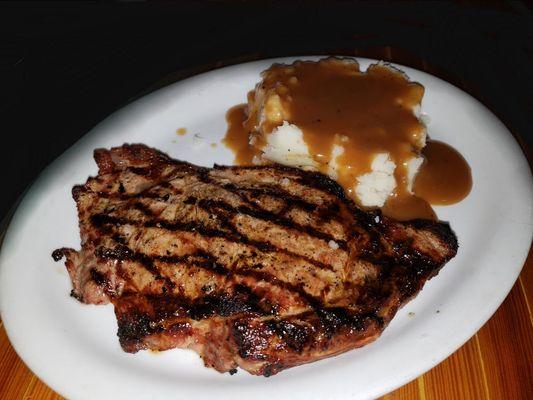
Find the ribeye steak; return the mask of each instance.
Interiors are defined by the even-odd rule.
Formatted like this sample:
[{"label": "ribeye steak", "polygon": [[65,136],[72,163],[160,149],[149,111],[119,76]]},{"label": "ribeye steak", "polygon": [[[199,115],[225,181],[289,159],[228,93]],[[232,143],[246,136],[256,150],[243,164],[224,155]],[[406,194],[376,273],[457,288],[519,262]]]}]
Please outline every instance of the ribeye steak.
[{"label": "ribeye steak", "polygon": [[80,251],[64,248],[54,251],[53,256],[57,261],[64,256],[73,287],[72,296],[85,303],[100,304],[111,302],[115,306],[120,344],[126,352],[150,349],[192,348],[199,353],[206,365],[222,372],[235,372],[239,366],[253,374],[269,376],[287,368],[334,355],[367,344],[377,338],[401,306],[418,293],[428,279],[437,274],[441,267],[457,253],[457,239],[447,223],[423,220],[398,222],[382,216],[379,211],[362,211],[346,198],[341,187],[324,175],[281,166],[203,168],[175,160],[156,150],[138,144],[94,151],[99,175],[72,189],[77,204],[82,243]]}]

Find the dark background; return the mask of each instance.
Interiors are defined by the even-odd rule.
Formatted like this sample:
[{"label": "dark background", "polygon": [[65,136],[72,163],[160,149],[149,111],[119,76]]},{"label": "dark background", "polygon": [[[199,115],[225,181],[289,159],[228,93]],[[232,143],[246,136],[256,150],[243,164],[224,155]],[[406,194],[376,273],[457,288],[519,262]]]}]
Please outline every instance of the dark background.
[{"label": "dark background", "polygon": [[3,173],[2,195],[0,199],[0,219],[6,215],[18,197],[45,166],[107,115],[138,96],[172,81],[214,68],[260,58],[290,55],[323,54],[340,54],[383,58],[419,68],[423,67],[467,90],[494,111],[518,138],[526,152],[533,140],[531,121],[533,114],[533,6],[525,2],[496,1],[484,2],[311,2],[183,1],[174,3],[162,2],[70,3],[0,3],[0,120],[3,142],[0,168]]}]

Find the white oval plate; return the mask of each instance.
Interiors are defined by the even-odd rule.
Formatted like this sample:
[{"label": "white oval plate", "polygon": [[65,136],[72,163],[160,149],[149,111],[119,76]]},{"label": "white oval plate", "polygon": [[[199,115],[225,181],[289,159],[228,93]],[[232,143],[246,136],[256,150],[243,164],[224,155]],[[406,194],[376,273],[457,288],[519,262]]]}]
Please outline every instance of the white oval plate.
[{"label": "white oval plate", "polygon": [[[474,98],[440,79],[413,69],[400,66],[413,80],[421,82],[426,89],[422,110],[430,116],[429,136],[450,143],[463,154],[472,168],[474,185],[471,194],[459,204],[436,209],[441,219],[448,220],[460,239],[459,254],[424,289],[417,298],[402,309],[377,341],[363,348],[332,358],[288,370],[268,379],[252,376],[242,371],[233,376],[205,368],[196,353],[178,349],[160,353],[142,352],[134,355],[123,352],[118,343],[113,306],[84,306],[69,296],[70,283],[62,263],[53,263],[51,251],[64,246],[79,248],[79,235],[75,205],[70,193],[72,187],[97,171],[91,154],[95,148],[140,142],[159,149],[176,158],[207,166],[232,163],[233,154],[219,143],[225,132],[225,112],[229,107],[245,101],[247,93],[259,79],[259,73],[274,62],[292,62],[287,58],[249,63],[212,71],[168,86],[129,105],[103,121],[46,169],[26,194],[11,222],[0,256],[0,305],[5,328],[16,351],[34,372],[55,390],[70,399],[161,399],[172,398],[233,400],[237,398],[266,399],[370,399],[391,391],[426,371],[451,354],[475,333],[495,311],[508,293],[522,268],[532,237],[532,179],[529,167],[518,145],[502,123]],[[176,129],[186,126],[188,134],[178,137]],[[360,59],[363,69],[373,61]],[[194,140],[194,134],[199,134],[204,140]]]}]

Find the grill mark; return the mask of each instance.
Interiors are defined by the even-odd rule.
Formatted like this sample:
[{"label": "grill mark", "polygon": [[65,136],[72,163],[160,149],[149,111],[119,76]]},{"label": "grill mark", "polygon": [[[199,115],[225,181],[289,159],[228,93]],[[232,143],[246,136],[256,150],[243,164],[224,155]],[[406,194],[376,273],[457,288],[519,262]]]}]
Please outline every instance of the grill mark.
[{"label": "grill mark", "polygon": [[[277,215],[261,210],[255,210],[242,206],[237,209],[224,201],[207,199],[200,199],[195,203],[206,211],[217,215],[221,224],[230,231],[244,243],[254,245],[261,249],[271,252],[278,252],[302,259],[322,269],[334,270],[331,266],[303,255],[295,253],[286,249],[283,249],[268,242],[261,242],[255,241],[238,231],[236,227],[229,220],[227,213],[234,215],[242,213],[264,221],[269,221],[263,214],[271,215],[272,221],[277,220]],[[329,240],[333,240],[331,236],[325,234],[320,232],[321,235],[326,235]],[[286,220],[293,228],[294,224],[290,221]],[[299,232],[308,234],[305,230]],[[217,208],[218,212],[213,209]],[[314,236],[310,234],[308,236]]]},{"label": "grill mark", "polygon": [[232,277],[235,273],[226,267],[217,262],[216,261],[215,257],[201,250],[199,250],[194,253],[181,256],[162,256],[154,255],[150,257],[164,263],[176,264],[180,263],[184,263],[187,267],[196,266],[215,273],[216,274],[222,276]]},{"label": "grill mark", "polygon": [[99,286],[104,286],[107,281],[105,277],[102,273],[98,271],[94,268],[91,268],[89,272],[90,272],[91,279]]},{"label": "grill mark", "polygon": [[[204,183],[216,186],[238,196],[242,202],[251,206],[252,208],[241,206],[236,209],[227,204],[223,204],[227,210],[230,206],[236,214],[239,212],[264,221],[272,222],[278,225],[295,230],[308,235],[328,242],[331,240],[335,241],[341,249],[346,250],[347,246],[346,240],[337,240],[332,236],[313,227],[299,224],[283,216],[291,207],[297,207],[308,212],[312,212],[318,209],[320,221],[325,222],[333,220],[338,220],[336,213],[338,210],[338,204],[329,205],[325,208],[309,202],[282,189],[277,187],[271,186],[267,188],[257,188],[243,187],[230,183],[221,183],[214,180],[209,176],[209,171],[200,170],[195,174],[198,179]],[[285,201],[285,205],[279,215],[260,208],[241,195],[243,191],[280,198]],[[140,200],[145,198],[167,202],[169,197],[168,193],[161,195],[146,191],[133,195],[126,195],[118,193],[111,193],[98,192],[101,197],[123,200],[136,199]],[[175,193],[182,195],[183,191],[175,188],[167,181],[163,181],[155,186],[160,186],[170,190]],[[138,202],[133,205],[148,215],[152,215],[151,210],[142,203]],[[146,168],[142,168],[130,167],[131,170],[137,174],[142,176],[146,174]],[[194,201],[189,201],[191,197],[184,201],[185,204],[194,204]]]},{"label": "grill mark", "polygon": [[140,167],[130,166],[126,169],[137,175],[142,176],[150,176],[152,173],[153,175],[153,168],[147,167]]},{"label": "grill mark", "polygon": [[[160,262],[174,264],[182,263],[189,267],[199,267],[212,272],[220,276],[227,277],[231,279],[235,276],[246,277],[250,277],[284,289],[288,291],[292,294],[296,293],[300,297],[313,309],[323,308],[323,304],[321,299],[308,293],[303,289],[303,285],[295,285],[281,280],[271,274],[251,269],[243,269],[236,271],[229,268],[225,265],[218,262],[215,256],[207,252],[200,250],[194,253],[181,256],[171,256],[149,255],[134,251],[126,246],[118,246],[114,249],[104,248],[100,248],[96,250],[97,256],[109,259],[115,259],[120,261],[127,260],[134,260],[141,263],[149,259],[152,264],[156,260]],[[172,282],[174,287],[176,285]]]},{"label": "grill mark", "polygon": [[[248,192],[257,195],[264,195],[284,200],[284,205],[279,213],[270,213],[274,216],[282,217],[287,212],[291,209],[296,208],[310,213],[313,212],[318,212],[322,222],[325,221],[326,217],[330,220],[338,220],[337,215],[330,212],[329,213],[330,207],[324,208],[316,204],[310,203],[303,199],[297,196],[295,196],[284,190],[273,186],[257,188],[236,185],[232,183],[220,183],[210,178],[209,184],[211,184],[228,191],[232,194],[238,196],[241,201],[256,209],[268,212],[268,211],[261,208],[243,196],[243,192]],[[175,193],[179,189],[172,188]],[[338,210],[338,206],[336,203],[335,205]],[[183,193],[182,190],[179,194]]]},{"label": "grill mark", "polygon": [[[258,192],[272,196],[276,196],[276,192],[264,191],[262,189],[250,188],[241,188],[232,184],[228,184],[220,185],[212,181],[208,184],[213,184],[227,190],[234,190],[230,193],[237,195],[243,203],[250,205],[251,207],[240,206],[236,209],[225,202],[224,206],[227,210],[231,208],[235,213],[242,213],[260,220],[271,222],[281,226],[299,231],[308,235],[328,242],[331,240],[336,241],[340,249],[347,250],[347,244],[345,240],[336,239],[331,235],[321,231],[311,226],[302,225],[282,216],[291,208],[296,207],[308,212],[319,211],[319,217],[322,222],[328,222],[336,218],[335,212],[338,211],[338,205],[332,207],[322,208],[314,204],[306,202],[300,198],[287,194],[288,198],[283,198],[285,201],[285,205],[279,214],[273,213],[258,207],[240,194],[239,191],[243,191]],[[161,194],[147,192],[143,192],[133,195],[123,195],[115,193],[111,193],[98,192],[99,196],[110,199],[125,200],[129,200],[134,199],[141,200],[145,198],[158,201],[167,202],[170,196],[169,193]],[[141,211],[145,211],[145,215],[152,215],[152,211],[147,206],[140,202],[136,202],[132,205]],[[190,196],[182,202],[189,205],[199,202],[195,197]],[[181,195],[183,191],[169,185],[169,189],[173,192]],[[200,201],[214,201],[212,200],[201,199]]]},{"label": "grill mark", "polygon": [[[335,202],[329,204],[325,207],[320,205],[309,202],[300,197],[296,196],[285,190],[277,186],[263,186],[259,188],[242,186],[238,186],[233,184],[224,184],[223,187],[231,191],[240,192],[249,192],[256,195],[265,195],[286,200],[285,205],[279,215],[281,216],[293,208],[297,208],[304,211],[311,212],[316,212],[321,222],[324,223],[335,221],[343,223],[343,220],[336,214],[340,211],[339,203]],[[249,202],[245,198],[243,201]]]},{"label": "grill mark", "polygon": [[252,313],[258,315],[270,315],[269,310],[264,310],[259,303],[260,299],[247,287],[243,285],[235,285],[232,293],[220,292],[206,295],[194,298],[175,293],[168,295],[129,293],[122,297],[121,302],[129,297],[134,296],[137,300],[146,301],[153,309],[151,320],[156,323],[162,322],[166,319],[176,317],[181,318],[186,317],[196,320],[206,319],[215,315],[224,317],[228,317],[236,314],[245,313]]},{"label": "grill mark", "polygon": [[143,339],[151,335],[185,329],[184,333],[191,335],[191,326],[187,319],[191,319],[197,321],[215,316],[230,317],[239,314],[245,314],[257,316],[262,316],[270,314],[262,309],[258,298],[246,287],[237,285],[232,294],[224,293],[219,293],[192,299],[186,296],[173,294],[169,295],[141,295],[134,293],[124,294],[121,298],[114,301],[118,323],[118,335],[122,346],[128,351],[135,351],[140,348],[144,348]]},{"label": "grill mark", "polygon": [[136,201],[132,203],[132,206],[136,209],[142,212],[144,215],[149,216],[153,216],[154,214],[150,208],[146,205],[140,201]]},{"label": "grill mark", "polygon": [[276,333],[277,336],[287,344],[287,346],[298,353],[301,353],[312,337],[313,330],[314,329],[308,326],[292,322],[289,320],[273,320],[265,322],[266,328]]},{"label": "grill mark", "polygon": [[219,238],[236,243],[244,244],[266,253],[281,253],[297,259],[300,259],[320,269],[333,270],[331,266],[310,258],[273,245],[267,242],[252,240],[238,232],[233,225],[226,220],[220,212],[215,212],[227,230],[226,231],[217,229],[209,228],[195,222],[171,222],[159,220],[148,220],[144,222],[120,217],[115,217],[104,214],[96,214],[91,216],[91,220],[94,225],[99,228],[105,228],[106,225],[112,225],[116,226],[125,225],[130,225],[138,227],[155,227],[171,231],[194,232],[207,237],[212,237]]},{"label": "grill mark", "polygon": [[[314,214],[318,223],[330,223],[334,221],[344,226],[346,222],[339,214],[340,208],[339,203],[333,202],[325,206],[309,203],[299,197],[293,196],[287,192],[281,190],[279,194],[274,191],[266,190],[266,193],[257,193],[261,195],[265,194],[276,198],[277,195],[285,201],[279,213],[273,213],[264,209],[258,205],[244,197],[242,192],[251,191],[253,193],[257,190],[261,191],[263,189],[248,188],[236,189],[235,194],[239,196],[242,201],[252,207],[252,209],[266,212],[277,218],[280,218],[280,225],[284,221],[288,221],[292,228],[304,231],[308,229],[312,230],[320,235],[329,235],[309,225],[303,225],[295,223],[285,215],[293,209],[297,209],[306,212]],[[287,199],[283,193],[287,193]],[[335,240],[332,236],[329,240]],[[342,249],[346,246],[340,246]]]},{"label": "grill mark", "polygon": [[319,308],[323,308],[323,303],[321,299],[312,295],[304,290],[302,284],[296,285],[281,280],[270,274],[264,272],[248,269],[240,270],[237,274],[244,277],[251,277],[257,280],[261,280],[273,285],[284,289],[288,291],[292,294],[296,293],[300,298],[304,299],[309,306],[315,311]]},{"label": "grill mark", "polygon": [[250,288],[244,285],[235,285],[233,296],[230,296],[225,293],[221,295],[209,295],[202,298],[200,303],[195,301],[195,305],[189,311],[189,315],[194,319],[202,319],[210,317],[212,315],[218,315],[225,317],[240,313],[253,313],[261,315],[268,315],[272,313],[272,310],[265,310],[260,303],[260,299],[254,294]]},{"label": "grill mark", "polygon": [[272,222],[278,225],[295,230],[299,232],[304,233],[311,237],[323,240],[324,242],[334,241],[338,244],[340,249],[347,250],[347,244],[345,240],[339,240],[328,234],[317,230],[309,226],[303,226],[288,219],[262,209],[254,209],[244,206],[240,206],[236,208],[222,201],[204,199],[199,201],[199,206],[203,208],[205,207],[209,208],[212,206],[229,211],[233,214],[244,214],[263,221]]},{"label": "grill mark", "polygon": [[209,228],[195,222],[170,222],[162,220],[152,220],[142,221],[121,217],[116,217],[104,214],[95,214],[90,217],[92,223],[98,228],[102,228],[106,225],[120,226],[125,225],[129,225],[139,227],[156,227],[170,231],[195,232],[207,237],[214,237],[237,241],[240,240],[240,237],[232,237],[230,232],[226,232],[221,230]]},{"label": "grill mark", "polygon": [[152,258],[142,253],[136,253],[126,246],[122,245],[119,245],[113,249],[105,248],[101,247],[95,250],[95,254],[97,257],[105,260],[110,259],[121,261],[128,260],[139,262],[149,272],[153,275],[155,279],[164,281],[167,287],[166,289],[175,287],[174,282],[169,278],[161,275],[160,271],[155,265]]},{"label": "grill mark", "polygon": [[313,203],[311,203],[280,188],[275,186],[270,186],[257,188],[251,187],[239,186],[232,183],[226,183],[222,184],[212,180],[212,183],[217,184],[224,189],[233,192],[248,192],[257,195],[265,195],[285,200],[285,202],[298,207],[305,211],[312,212],[316,210],[319,206]]},{"label": "grill mark", "polygon": [[[121,181],[118,192],[112,192],[98,191],[94,192],[100,197],[112,200],[126,201],[131,200],[144,200],[142,199],[157,200],[163,202],[168,202],[170,195],[168,192],[163,194],[150,192],[153,188],[162,188],[170,190],[175,194],[181,194],[184,192],[177,188],[170,188],[169,185],[162,185],[169,182],[164,181],[159,183],[158,183],[153,186],[138,193],[126,193]],[[122,186],[122,190],[120,189]]]},{"label": "grill mark", "polygon": [[[337,241],[331,235],[320,231],[310,226],[304,226],[282,216],[283,214],[275,214],[263,209],[258,208],[257,206],[249,201],[240,194],[241,187],[231,183],[224,184],[212,179],[208,174],[204,179],[208,183],[229,191],[237,195],[242,202],[249,204],[252,208],[241,206],[236,209],[226,203],[221,204],[224,209],[233,209],[235,214],[240,212],[261,220],[272,222],[285,227],[299,231],[313,237],[321,239],[327,242],[331,240]],[[270,186],[267,190],[269,196],[285,200],[285,206],[281,212],[285,212],[288,205],[294,202],[294,205],[300,205],[306,212],[314,212],[318,206],[308,202],[297,196],[294,196],[281,188]],[[325,222],[328,215],[330,217],[334,214],[330,212],[325,213],[323,211],[321,215],[321,220]],[[346,250],[347,246],[346,241],[340,240],[337,242],[342,250]],[[257,193],[257,189],[253,189],[248,191]],[[243,192],[247,188],[242,188]]]},{"label": "grill mark", "polygon": [[232,207],[223,202],[222,202],[216,207],[210,207],[214,204],[209,204],[213,200],[199,200],[201,201],[197,204],[205,210],[217,215],[219,221],[224,228],[233,233],[233,235],[239,238],[238,241],[244,244],[253,246],[264,252],[275,253],[282,253],[305,261],[308,263],[313,265],[318,268],[333,271],[333,267],[332,266],[313,259],[304,255],[298,254],[286,249],[281,248],[268,242],[253,240],[238,231],[234,224],[230,222],[226,214],[231,211]]}]

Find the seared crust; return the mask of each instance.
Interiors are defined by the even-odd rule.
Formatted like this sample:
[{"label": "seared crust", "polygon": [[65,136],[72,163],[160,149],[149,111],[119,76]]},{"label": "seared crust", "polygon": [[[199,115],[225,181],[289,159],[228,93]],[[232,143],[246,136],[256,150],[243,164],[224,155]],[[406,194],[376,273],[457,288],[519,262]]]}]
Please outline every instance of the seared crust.
[{"label": "seared crust", "polygon": [[401,306],[418,293],[424,285],[457,251],[457,239],[447,223],[419,220],[401,223],[382,216],[379,211],[366,212],[356,207],[339,185],[324,175],[281,166],[203,168],[175,160],[158,151],[139,144],[94,151],[100,173],[85,184],[73,187],[73,196],[77,203],[83,250],[59,249],[52,254],[57,261],[64,256],[73,285],[72,295],[82,302],[100,304],[112,301],[118,321],[118,336],[124,350],[130,352],[146,349],[164,350],[176,347],[192,348],[202,356],[207,366],[233,373],[238,366],[253,374],[269,376],[287,368],[337,354],[367,344],[377,338]]}]

